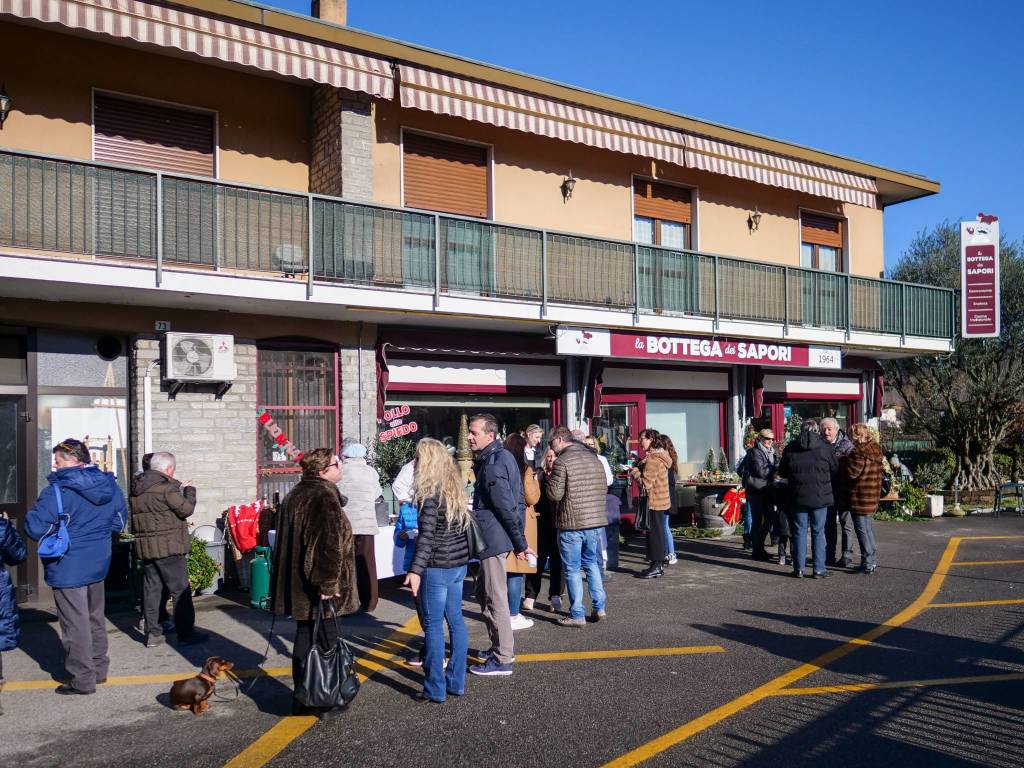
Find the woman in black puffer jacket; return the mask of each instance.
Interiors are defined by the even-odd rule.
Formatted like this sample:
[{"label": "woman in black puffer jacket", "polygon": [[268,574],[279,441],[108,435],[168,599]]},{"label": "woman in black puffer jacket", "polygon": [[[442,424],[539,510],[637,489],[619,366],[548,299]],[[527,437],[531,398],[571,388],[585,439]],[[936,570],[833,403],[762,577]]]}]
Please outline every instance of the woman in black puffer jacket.
[{"label": "woman in black puffer jacket", "polygon": [[[465,490],[460,474],[443,444],[434,439],[424,438],[418,442],[414,480],[415,501],[419,506],[419,531],[414,558],[405,582],[419,601],[425,636],[423,664],[424,672],[424,691],[416,699],[443,702],[448,694],[459,696],[464,695],[468,650],[468,635],[462,613],[462,597],[469,556],[466,531],[469,521]],[[448,624],[451,647],[451,658],[446,671],[444,664],[444,622]]]},{"label": "woman in black puffer jacket", "polygon": [[802,422],[800,435],[786,446],[779,466],[778,475],[787,480],[793,525],[792,542],[794,577],[802,578],[806,555],[808,525],[812,534],[813,578],[826,577],[824,526],[828,507],[834,504],[832,485],[832,474],[837,470],[837,462],[832,447],[820,437],[818,424],[813,419]]}]

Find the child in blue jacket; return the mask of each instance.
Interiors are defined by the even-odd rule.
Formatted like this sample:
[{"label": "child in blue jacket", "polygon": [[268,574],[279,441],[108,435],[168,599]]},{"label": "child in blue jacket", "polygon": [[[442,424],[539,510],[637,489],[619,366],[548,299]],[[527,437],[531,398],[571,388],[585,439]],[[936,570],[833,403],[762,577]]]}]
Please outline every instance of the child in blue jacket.
[{"label": "child in blue jacket", "polygon": [[[19,619],[13,582],[5,566],[16,566],[26,559],[26,546],[5,513],[0,513],[0,693],[4,686],[2,652],[13,650],[18,644],[20,633]],[[0,715],[4,714],[1,702],[0,704]]]}]

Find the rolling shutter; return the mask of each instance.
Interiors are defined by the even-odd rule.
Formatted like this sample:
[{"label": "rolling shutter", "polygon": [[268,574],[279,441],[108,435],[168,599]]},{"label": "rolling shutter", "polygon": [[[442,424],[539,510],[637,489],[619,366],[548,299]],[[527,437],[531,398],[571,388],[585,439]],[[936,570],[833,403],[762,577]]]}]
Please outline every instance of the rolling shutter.
[{"label": "rolling shutter", "polygon": [[486,148],[438,139],[405,132],[403,139],[404,206],[483,218],[488,217],[488,176]]},{"label": "rolling shutter", "polygon": [[842,220],[811,213],[801,212],[801,242],[838,248],[842,248],[843,244],[842,225]]},{"label": "rolling shutter", "polygon": [[691,193],[689,189],[638,179],[634,181],[634,215],[656,219],[691,224]]},{"label": "rolling shutter", "polygon": [[215,176],[214,139],[214,121],[212,113],[193,111],[96,93],[94,115],[94,158],[98,161],[120,163],[171,172],[210,177]]}]

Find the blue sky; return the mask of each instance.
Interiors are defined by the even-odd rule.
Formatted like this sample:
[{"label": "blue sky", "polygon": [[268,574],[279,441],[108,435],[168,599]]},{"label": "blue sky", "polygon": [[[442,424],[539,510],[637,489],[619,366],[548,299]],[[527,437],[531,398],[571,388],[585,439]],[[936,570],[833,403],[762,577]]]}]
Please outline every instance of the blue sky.
[{"label": "blue sky", "polygon": [[[996,0],[985,3],[862,0],[859,4],[778,0],[700,2],[685,0],[502,2],[483,0],[349,0],[349,26],[895,169],[923,175],[942,182],[941,194],[886,209],[886,264],[891,265],[919,230],[946,219],[972,218],[980,211],[999,215],[1005,239],[1020,237],[1024,215],[1024,60],[1019,35],[1024,19],[1024,3]],[[280,0],[266,4],[308,14],[308,1]]]}]

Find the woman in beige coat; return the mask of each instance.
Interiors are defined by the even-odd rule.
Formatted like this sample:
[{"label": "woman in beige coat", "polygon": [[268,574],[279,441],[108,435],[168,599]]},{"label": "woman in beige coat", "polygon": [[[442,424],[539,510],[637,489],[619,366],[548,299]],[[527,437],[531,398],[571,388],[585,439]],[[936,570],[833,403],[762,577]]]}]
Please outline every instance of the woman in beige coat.
[{"label": "woman in beige coat", "polygon": [[[525,455],[526,439],[518,434],[512,434],[505,441],[504,446],[515,458],[522,474],[524,491],[525,513],[522,522],[524,534],[530,549],[536,552],[538,545],[537,514],[534,507],[540,500],[540,485],[534,468],[527,463]],[[510,551],[507,561],[507,576],[509,605],[513,630],[530,628],[534,622],[520,613],[526,573],[536,573],[536,559],[531,566],[528,560],[521,560]]]},{"label": "woman in beige coat", "polygon": [[654,579],[664,575],[663,565],[666,549],[664,537],[665,525],[665,516],[669,513],[670,507],[669,470],[672,464],[670,456],[662,442],[660,433],[655,430],[648,429],[641,433],[640,442],[645,454],[644,459],[632,469],[633,478],[641,483],[648,500],[649,518],[649,528],[647,532],[647,558],[649,562],[648,568],[639,575],[642,579]]}]

